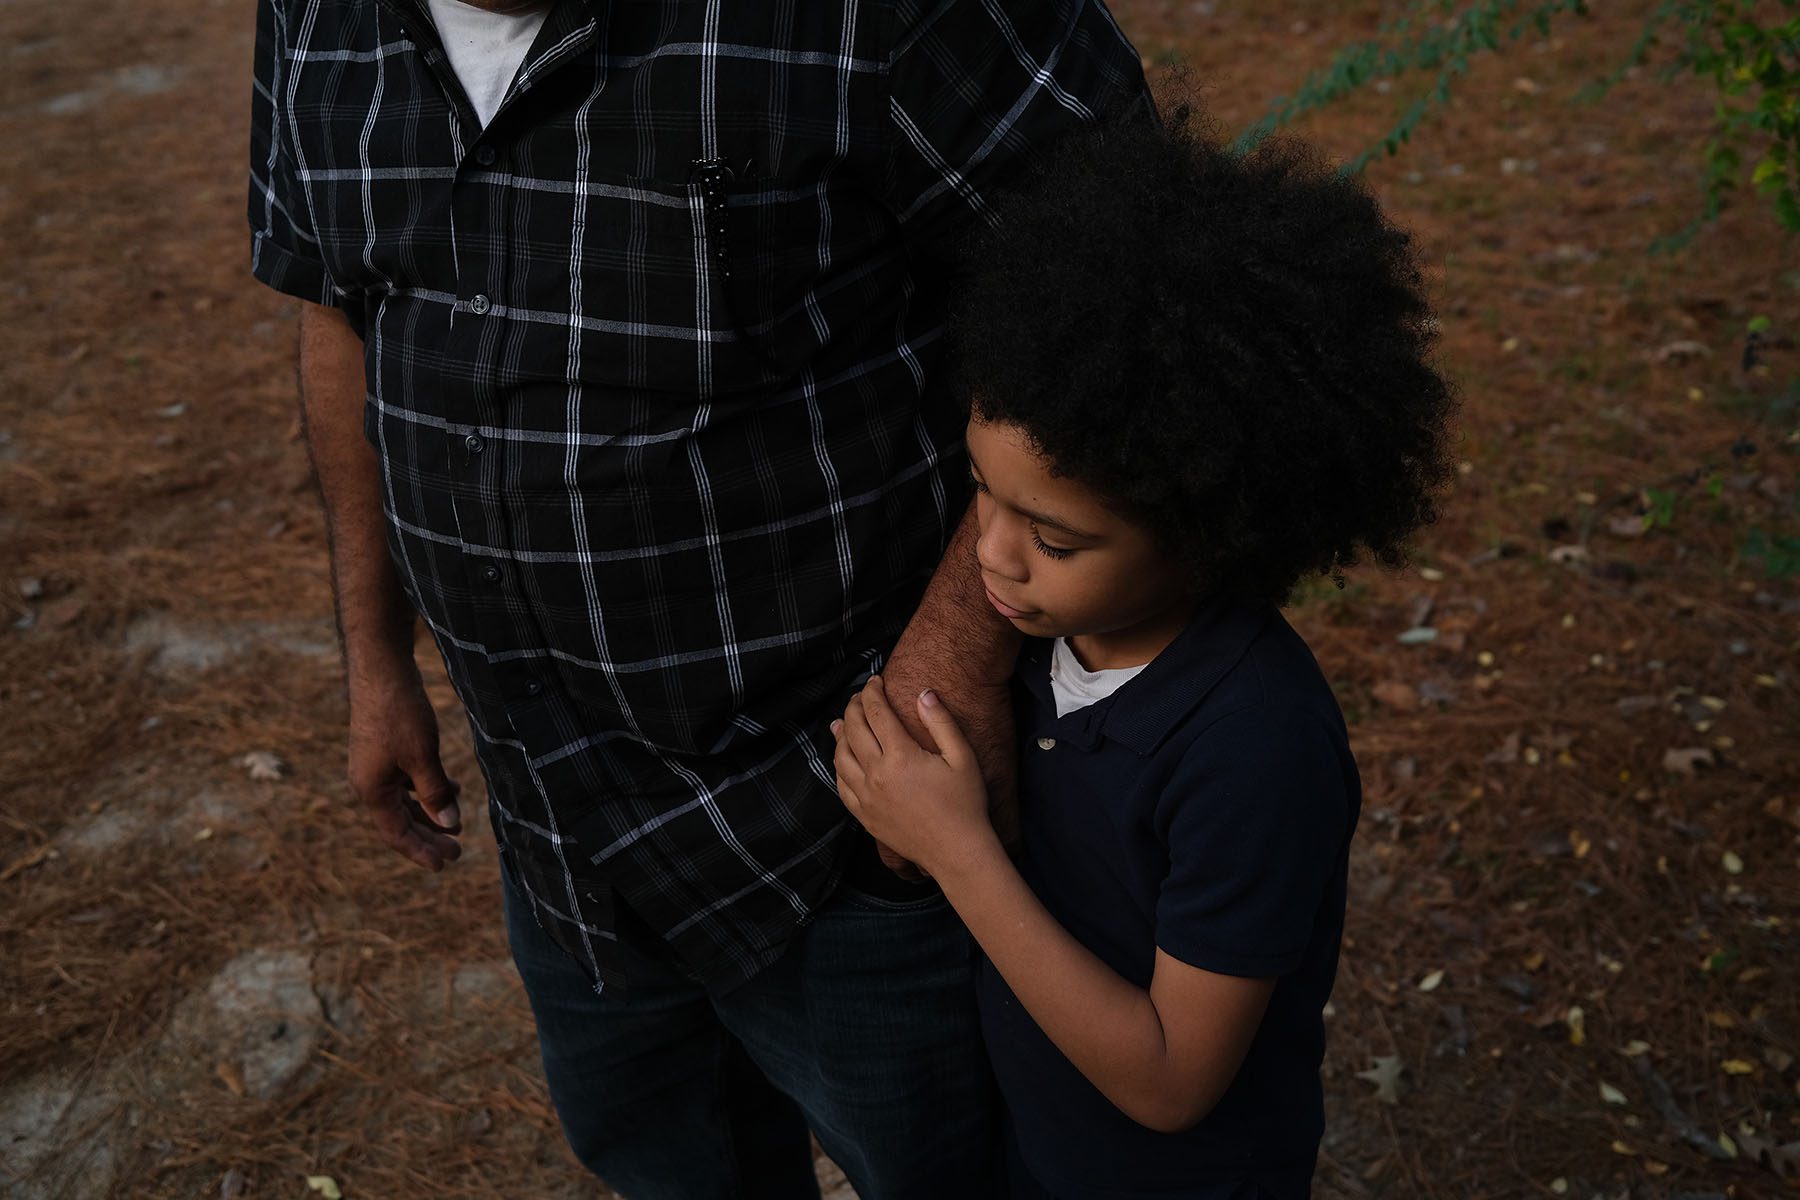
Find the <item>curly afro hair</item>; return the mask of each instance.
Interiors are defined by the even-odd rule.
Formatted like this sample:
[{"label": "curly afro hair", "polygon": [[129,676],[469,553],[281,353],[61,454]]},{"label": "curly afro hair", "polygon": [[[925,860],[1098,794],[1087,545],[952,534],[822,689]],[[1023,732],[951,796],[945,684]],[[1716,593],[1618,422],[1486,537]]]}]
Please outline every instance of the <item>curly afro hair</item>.
[{"label": "curly afro hair", "polygon": [[1164,126],[1116,124],[1068,138],[999,207],[999,224],[974,249],[953,329],[958,380],[978,418],[1020,426],[1056,472],[1093,488],[1186,561],[1198,592],[1223,592],[1246,602],[1283,602],[1301,578],[1346,567],[1363,554],[1398,566],[1410,534],[1436,517],[1435,494],[1449,477],[1446,428],[1455,396],[1431,364],[1435,328],[1408,236],[1388,222],[1368,190],[1294,141],[1269,141],[1247,156],[1228,152],[1185,110]]}]

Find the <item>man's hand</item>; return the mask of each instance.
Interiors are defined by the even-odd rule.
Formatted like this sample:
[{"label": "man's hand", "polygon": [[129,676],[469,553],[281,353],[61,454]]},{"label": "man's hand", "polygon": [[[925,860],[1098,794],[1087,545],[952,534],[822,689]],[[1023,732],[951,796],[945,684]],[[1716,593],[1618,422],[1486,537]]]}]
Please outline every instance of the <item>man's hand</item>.
[{"label": "man's hand", "polygon": [[987,795],[975,753],[940,700],[929,690],[916,697],[916,716],[932,736],[940,752],[923,748],[904,727],[878,675],[850,702],[845,717],[831,726],[838,743],[834,759],[840,796],[849,811],[880,844],[933,875],[995,837],[987,813]]},{"label": "man's hand", "polygon": [[415,669],[398,665],[382,680],[353,684],[351,691],[348,774],[352,789],[368,810],[379,835],[389,847],[434,873],[461,855],[456,835],[461,832],[458,784],[446,776],[440,757],[437,718]]}]

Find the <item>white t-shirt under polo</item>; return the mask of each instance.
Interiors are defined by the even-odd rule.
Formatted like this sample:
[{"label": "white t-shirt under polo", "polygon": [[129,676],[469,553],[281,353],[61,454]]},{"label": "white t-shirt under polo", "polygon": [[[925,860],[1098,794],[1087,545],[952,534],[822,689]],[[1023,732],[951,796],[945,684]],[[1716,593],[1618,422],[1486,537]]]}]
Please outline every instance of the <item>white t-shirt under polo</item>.
[{"label": "white t-shirt under polo", "polygon": [[1054,643],[1050,671],[1050,681],[1058,718],[1106,698],[1144,670],[1148,663],[1130,667],[1090,671],[1082,665],[1072,650],[1066,638],[1057,638]]},{"label": "white t-shirt under polo", "polygon": [[458,0],[428,0],[430,13],[440,35],[452,69],[485,128],[497,110],[548,13],[548,4],[517,14],[495,13]]}]

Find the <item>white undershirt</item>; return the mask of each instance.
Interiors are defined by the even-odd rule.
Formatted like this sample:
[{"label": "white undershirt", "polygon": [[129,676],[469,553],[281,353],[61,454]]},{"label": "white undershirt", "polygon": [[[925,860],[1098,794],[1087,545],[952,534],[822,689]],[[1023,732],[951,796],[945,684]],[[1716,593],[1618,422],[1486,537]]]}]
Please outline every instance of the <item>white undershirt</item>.
[{"label": "white undershirt", "polygon": [[440,35],[451,66],[485,128],[497,110],[547,15],[548,4],[520,14],[495,13],[458,0],[428,0],[430,13]]},{"label": "white undershirt", "polygon": [[1081,664],[1065,638],[1057,638],[1054,644],[1050,671],[1051,683],[1058,718],[1108,697],[1144,670],[1148,663],[1130,667],[1090,671]]}]

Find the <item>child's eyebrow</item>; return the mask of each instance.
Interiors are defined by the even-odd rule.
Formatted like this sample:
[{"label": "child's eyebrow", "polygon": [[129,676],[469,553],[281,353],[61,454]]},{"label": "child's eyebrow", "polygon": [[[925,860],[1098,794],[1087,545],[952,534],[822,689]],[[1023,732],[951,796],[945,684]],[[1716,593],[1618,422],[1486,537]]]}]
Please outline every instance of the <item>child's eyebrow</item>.
[{"label": "child's eyebrow", "polygon": [[[1086,532],[1049,514],[1027,509],[1006,501],[1008,507],[1026,517],[1037,525],[1049,527],[1078,539],[1093,541],[1100,540],[1099,535]],[[979,477],[983,474],[972,452],[965,448],[972,475]]]},{"label": "child's eyebrow", "polygon": [[1052,528],[1078,539],[1087,540],[1098,540],[1099,535],[1089,533],[1079,529],[1049,514],[1038,512],[1015,505],[1011,505],[1016,511],[1030,519],[1035,524]]}]

